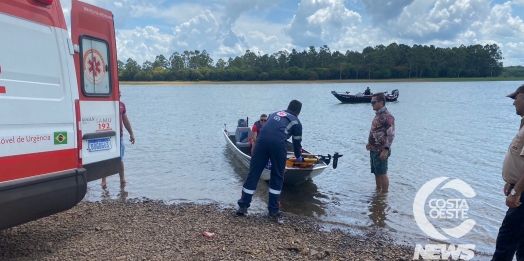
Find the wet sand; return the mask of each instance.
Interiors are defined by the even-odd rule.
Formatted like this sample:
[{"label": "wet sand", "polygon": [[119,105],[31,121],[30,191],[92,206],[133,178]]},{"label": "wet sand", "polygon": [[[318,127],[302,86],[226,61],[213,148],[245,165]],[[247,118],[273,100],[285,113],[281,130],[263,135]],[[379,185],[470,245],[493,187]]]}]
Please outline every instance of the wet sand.
[{"label": "wet sand", "polygon": [[[222,209],[215,205],[180,204],[176,205],[168,205],[160,201],[142,200],[129,200],[125,201],[82,202],[70,210],[16,227],[0,231],[0,260],[7,260],[320,260],[413,260],[413,246],[405,246],[393,244],[393,240],[378,231],[369,231],[363,236],[337,229],[325,231],[316,220],[286,213],[282,219],[277,220],[261,214],[250,214],[245,217],[234,216],[235,209]],[[213,238],[204,237],[203,232],[215,233]]]}]

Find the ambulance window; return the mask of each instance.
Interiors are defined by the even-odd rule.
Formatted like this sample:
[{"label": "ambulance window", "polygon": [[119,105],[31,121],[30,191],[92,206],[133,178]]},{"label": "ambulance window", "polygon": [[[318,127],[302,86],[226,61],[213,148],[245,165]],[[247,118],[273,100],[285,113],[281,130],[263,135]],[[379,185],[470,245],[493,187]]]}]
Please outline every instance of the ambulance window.
[{"label": "ambulance window", "polygon": [[81,51],[82,55],[81,59],[82,69],[82,73],[81,80],[82,78],[83,91],[86,96],[109,96],[111,93],[111,86],[109,64],[109,50],[107,42],[90,37],[82,36],[81,39]]}]

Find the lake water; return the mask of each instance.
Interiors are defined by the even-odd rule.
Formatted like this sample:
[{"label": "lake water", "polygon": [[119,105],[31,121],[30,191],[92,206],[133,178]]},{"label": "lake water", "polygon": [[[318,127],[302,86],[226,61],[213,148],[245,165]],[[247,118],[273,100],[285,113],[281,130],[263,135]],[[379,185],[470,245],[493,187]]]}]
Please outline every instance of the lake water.
[{"label": "lake water", "polygon": [[[417,225],[413,217],[413,203],[418,190],[428,181],[440,177],[458,178],[470,185],[477,195],[468,199],[454,189],[437,189],[430,198],[452,198],[465,199],[468,206],[467,217],[477,222],[473,229],[462,238],[443,241],[455,244],[476,244],[475,252],[492,254],[498,229],[506,211],[501,168],[509,143],[518,130],[520,119],[507,95],[516,89],[522,82],[458,82],[434,83],[428,82],[396,83],[377,83],[230,85],[122,86],[122,100],[126,104],[137,142],[132,146],[127,140],[125,157],[126,179],[131,182],[121,189],[116,174],[108,178],[108,190],[101,189],[98,181],[89,183],[86,200],[95,201],[103,199],[136,198],[144,197],[172,202],[218,203],[224,206],[236,206],[248,169],[239,164],[228,150],[221,130],[226,123],[229,130],[234,130],[238,119],[249,117],[250,126],[262,113],[269,113],[286,108],[290,100],[297,99],[304,103],[300,117],[303,126],[303,147],[316,154],[332,154],[336,151],[344,155],[340,160],[337,169],[330,167],[312,181],[297,187],[285,187],[281,197],[282,211],[318,218],[328,224],[366,229],[377,228],[396,237],[400,242],[412,246],[433,242]],[[399,101],[386,104],[396,119],[396,134],[389,163],[390,191],[386,197],[377,195],[374,190],[374,178],[369,169],[369,155],[365,147],[374,112],[369,104],[342,104],[329,92],[338,91],[362,92],[368,85],[373,92],[400,90]],[[251,212],[265,213],[266,209],[268,186],[266,182],[260,182]],[[466,219],[431,219],[427,204],[425,211],[434,227],[450,228],[458,225]]]}]

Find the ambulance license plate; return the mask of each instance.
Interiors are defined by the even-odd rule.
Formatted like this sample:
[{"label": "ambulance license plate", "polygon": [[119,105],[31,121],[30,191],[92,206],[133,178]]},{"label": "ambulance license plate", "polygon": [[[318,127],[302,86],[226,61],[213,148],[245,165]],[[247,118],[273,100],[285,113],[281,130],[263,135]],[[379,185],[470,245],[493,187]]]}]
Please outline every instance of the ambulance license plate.
[{"label": "ambulance license plate", "polygon": [[111,145],[110,138],[104,138],[100,139],[96,139],[88,140],[88,150],[91,152],[103,150],[107,150],[111,149]]}]

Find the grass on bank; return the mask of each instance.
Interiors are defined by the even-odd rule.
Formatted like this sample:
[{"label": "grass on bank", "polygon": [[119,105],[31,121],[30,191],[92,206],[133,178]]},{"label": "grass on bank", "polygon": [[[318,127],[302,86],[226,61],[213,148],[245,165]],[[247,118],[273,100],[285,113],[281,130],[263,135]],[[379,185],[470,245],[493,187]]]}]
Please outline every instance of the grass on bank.
[{"label": "grass on bank", "polygon": [[481,77],[477,78],[422,78],[400,79],[354,79],[332,80],[283,80],[261,81],[135,81],[120,81],[120,85],[184,85],[197,84],[201,85],[208,84],[317,84],[340,83],[352,83],[387,82],[464,82],[487,81],[524,81],[524,77]]}]

